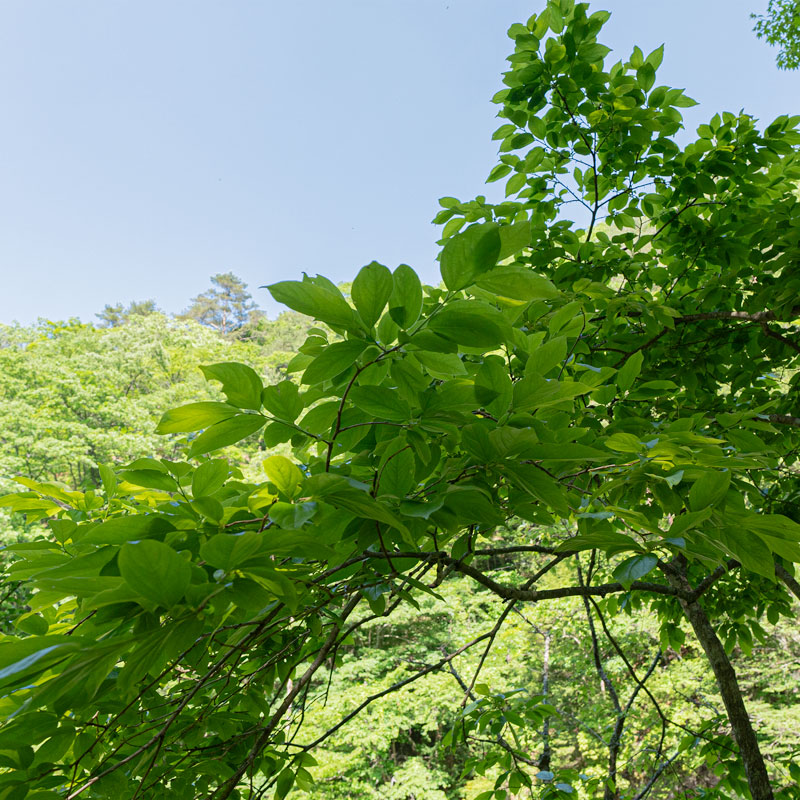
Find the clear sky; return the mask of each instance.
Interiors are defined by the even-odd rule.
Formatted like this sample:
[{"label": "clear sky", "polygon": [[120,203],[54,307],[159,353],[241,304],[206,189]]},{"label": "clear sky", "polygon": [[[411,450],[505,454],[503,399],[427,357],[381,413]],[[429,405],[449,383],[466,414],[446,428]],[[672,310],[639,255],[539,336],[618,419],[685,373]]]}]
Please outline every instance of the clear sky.
[{"label": "clear sky", "polygon": [[[304,269],[343,282],[373,258],[390,266],[409,262],[429,281],[437,281],[436,230],[430,223],[441,195],[469,198],[486,191],[484,181],[496,159],[494,95],[512,45],[504,31],[541,9],[544,0],[80,0],[4,0],[0,5],[0,271],[0,322],[79,317],[87,321],[106,304],[152,298],[167,312],[180,312],[217,272],[233,271],[248,283],[258,302],[274,314],[275,308],[261,284],[298,277]],[[636,43],[647,53],[665,41],[666,53],[657,83],[681,87],[702,104],[685,113],[690,129],[720,110],[746,110],[766,122],[782,113],[800,113],[800,73],[779,73],[774,63],[775,51],[754,37],[749,12],[763,12],[767,0],[597,0],[591,7],[613,11],[601,39],[623,58]]]}]

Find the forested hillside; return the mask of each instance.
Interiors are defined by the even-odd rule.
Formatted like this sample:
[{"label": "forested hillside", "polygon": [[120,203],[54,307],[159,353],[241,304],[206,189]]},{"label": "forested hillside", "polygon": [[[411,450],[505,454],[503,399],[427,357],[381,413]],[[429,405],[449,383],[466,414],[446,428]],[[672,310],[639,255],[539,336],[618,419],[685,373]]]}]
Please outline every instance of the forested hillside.
[{"label": "forested hillside", "polygon": [[62,480],[77,488],[99,479],[97,464],[123,464],[145,455],[175,455],[174,441],[155,435],[155,423],[165,408],[208,394],[200,365],[223,361],[241,361],[258,369],[268,382],[277,382],[304,339],[310,321],[289,311],[271,321],[262,316],[235,336],[189,319],[174,319],[156,311],[120,315],[109,324],[108,306],[97,326],[74,320],[63,322],[41,321],[34,327],[0,325],[0,469],[0,483],[7,491],[11,476],[19,475],[36,480]]}]

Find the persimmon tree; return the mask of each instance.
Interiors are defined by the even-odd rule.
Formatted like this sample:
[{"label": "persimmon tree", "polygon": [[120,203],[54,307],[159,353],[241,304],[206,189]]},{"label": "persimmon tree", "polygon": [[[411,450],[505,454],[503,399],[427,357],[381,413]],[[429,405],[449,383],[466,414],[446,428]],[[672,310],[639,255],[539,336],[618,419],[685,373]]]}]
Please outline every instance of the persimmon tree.
[{"label": "persimmon tree", "polygon": [[[0,639],[0,767],[0,797],[254,798],[312,786],[313,749],[378,696],[371,696],[323,737],[309,743],[298,732],[309,690],[342,660],[341,646],[355,630],[460,573],[505,601],[495,626],[392,688],[451,667],[470,648],[485,652],[510,613],[556,598],[583,598],[602,684],[608,686],[596,640],[609,635],[606,616],[647,605],[661,614],[663,646],[680,645],[683,625],[699,639],[720,689],[729,727],[728,774],[717,796],[792,797],[786,776],[763,756],[728,653],[758,625],[788,611],[800,549],[797,500],[800,206],[797,118],[781,117],[761,131],[747,114],[717,113],[686,146],[678,143],[687,95],[655,82],[662,50],[609,64],[609,50],[596,40],[609,14],[562,0],[508,31],[516,46],[498,96],[500,159],[489,180],[506,180],[506,202],[441,200],[440,285],[424,287],[414,269],[370,264],[357,272],[349,300],[324,276],[270,285],[275,300],[318,321],[289,369],[299,378],[266,386],[250,367],[230,362],[203,367],[207,379],[220,382],[227,401],[189,404],[165,413],[158,432],[186,435],[186,460],[141,459],[122,469],[101,468],[102,486],[86,492],[30,481],[4,504],[49,522],[48,534],[14,547],[13,579],[28,581],[35,593],[15,635]],[[548,706],[539,695],[517,702],[480,684],[478,672],[461,678],[469,702],[449,737],[453,743],[482,732],[495,745],[469,767],[500,769],[495,797],[522,792],[553,798],[573,791],[546,756]],[[650,779],[635,790],[622,789],[616,755],[630,705],[648,696],[647,681],[631,663],[632,693],[619,697],[606,774],[591,790],[596,795],[646,797],[677,755],[663,748],[666,718],[653,743]],[[262,480],[253,480],[215,451],[256,435],[275,454],[266,456]],[[531,555],[537,568],[502,580],[480,568],[481,556]],[[524,540],[498,547],[495,530],[525,520]],[[541,755],[524,752],[516,734],[541,729]]]}]

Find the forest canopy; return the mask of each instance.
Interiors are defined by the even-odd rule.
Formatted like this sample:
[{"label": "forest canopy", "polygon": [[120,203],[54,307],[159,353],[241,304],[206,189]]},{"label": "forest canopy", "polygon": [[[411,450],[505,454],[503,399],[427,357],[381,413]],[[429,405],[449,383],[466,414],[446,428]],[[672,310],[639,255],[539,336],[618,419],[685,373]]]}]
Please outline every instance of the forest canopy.
[{"label": "forest canopy", "polygon": [[[274,283],[268,290],[296,316],[282,318],[301,339],[290,359],[276,353],[280,325],[253,318],[246,300],[218,325],[202,305],[225,294],[224,284],[196,300],[198,325],[136,310],[104,328],[76,325],[4,330],[15,418],[29,417],[8,465],[24,488],[0,500],[23,535],[5,547],[16,604],[13,627],[0,641],[0,798],[247,798],[299,796],[501,800],[509,798],[798,797],[795,603],[800,595],[794,564],[800,562],[798,369],[800,117],[783,116],[763,128],[748,114],[717,113],[683,145],[681,109],[695,104],[684,91],[657,83],[663,48],[614,62],[600,39],[608,13],[561,0],[508,30],[515,47],[497,95],[499,159],[488,180],[505,182],[505,202],[441,198],[441,284],[424,286],[411,266],[366,265],[345,292],[323,275]],[[102,357],[103,371],[84,364],[88,352]],[[197,357],[208,389],[188,366]]]}]

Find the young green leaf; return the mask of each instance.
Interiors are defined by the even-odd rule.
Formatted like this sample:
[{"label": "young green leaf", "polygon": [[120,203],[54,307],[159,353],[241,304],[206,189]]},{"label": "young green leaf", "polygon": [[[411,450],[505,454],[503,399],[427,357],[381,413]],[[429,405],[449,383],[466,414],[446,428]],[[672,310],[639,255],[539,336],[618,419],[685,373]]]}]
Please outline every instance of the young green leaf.
[{"label": "young green leaf", "polygon": [[727,493],[731,480],[731,472],[715,471],[710,470],[702,473],[701,477],[696,480],[689,492],[689,505],[693,511],[699,511],[709,506],[716,505]]},{"label": "young green leaf", "polygon": [[614,569],[613,578],[620,583],[628,590],[633,582],[643,577],[653,570],[658,565],[658,559],[655,555],[649,554],[644,554],[631,557],[625,560]]},{"label": "young green leaf", "polygon": [[401,329],[409,329],[419,318],[422,305],[422,287],[418,277],[411,267],[402,264],[393,272],[393,289],[389,299],[389,316]]},{"label": "young green leaf", "polygon": [[128,542],[122,546],[118,559],[120,573],[127,584],[142,597],[166,608],[171,608],[181,600],[189,584],[191,577],[191,564],[169,546],[155,540],[149,539],[137,542]]},{"label": "young green leaf", "polygon": [[372,328],[381,315],[392,293],[394,286],[391,271],[385,266],[373,261],[359,271],[352,285],[352,298],[360,317],[367,327]]},{"label": "young green leaf", "polygon": [[249,366],[233,362],[208,365],[200,367],[207,380],[215,380],[222,383],[222,389],[231,405],[246,409],[259,410],[261,406],[261,399],[262,383],[257,373]]},{"label": "young green leaf", "polygon": [[367,342],[359,339],[355,339],[335,342],[324,347],[322,351],[306,369],[303,375],[302,382],[308,385],[312,385],[326,381],[338,375],[354,365],[357,359],[367,346]]},{"label": "young green leaf", "polygon": [[407,403],[397,392],[383,386],[356,386],[349,392],[348,399],[357,407],[364,411],[372,417],[378,419],[401,422],[410,419],[410,409]]},{"label": "young green leaf", "polygon": [[248,531],[240,534],[224,533],[214,535],[200,547],[200,557],[213,567],[227,571],[237,567],[258,553],[264,542],[264,536],[254,531]]},{"label": "young green leaf", "polygon": [[192,432],[203,429],[234,416],[239,413],[239,409],[232,405],[226,403],[212,402],[199,402],[188,404],[168,411],[163,415],[156,429],[156,433],[161,434]]},{"label": "young green leaf", "polygon": [[192,494],[196,498],[212,495],[216,493],[223,485],[228,477],[230,468],[228,462],[223,459],[215,459],[202,464],[195,470],[192,480]]},{"label": "young green leaf", "polygon": [[442,251],[440,259],[441,274],[446,287],[455,291],[466,287],[475,282],[476,278],[496,265],[500,255],[501,247],[500,227],[495,223],[484,223],[471,226],[464,231],[447,240]]},{"label": "young green leaf", "polygon": [[261,402],[267,412],[279,419],[294,422],[303,410],[304,403],[299,394],[298,386],[289,380],[284,380],[276,384],[264,388],[261,394]]},{"label": "young green leaf", "polygon": [[616,377],[617,386],[624,391],[630,389],[638,375],[640,374],[644,357],[642,351],[637,351],[627,359],[625,363],[619,370]]},{"label": "young green leaf", "polygon": [[259,414],[239,414],[235,416],[213,425],[193,440],[190,449],[190,456],[194,456],[207,453],[236,443],[246,438],[256,432],[266,424],[267,419]]},{"label": "young green leaf", "polygon": [[357,328],[353,311],[340,292],[306,281],[282,281],[267,287],[275,300],[294,310],[312,317],[333,326],[352,330]]},{"label": "young green leaf", "polygon": [[298,467],[287,458],[280,455],[274,455],[265,459],[263,463],[264,470],[268,478],[280,492],[290,498],[295,497],[303,480],[303,476]]}]

